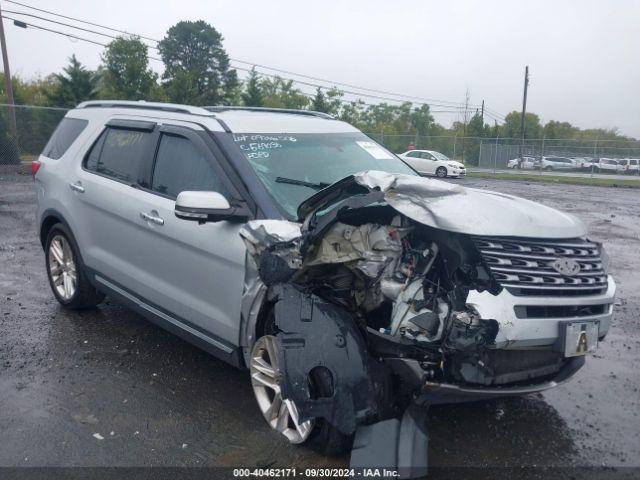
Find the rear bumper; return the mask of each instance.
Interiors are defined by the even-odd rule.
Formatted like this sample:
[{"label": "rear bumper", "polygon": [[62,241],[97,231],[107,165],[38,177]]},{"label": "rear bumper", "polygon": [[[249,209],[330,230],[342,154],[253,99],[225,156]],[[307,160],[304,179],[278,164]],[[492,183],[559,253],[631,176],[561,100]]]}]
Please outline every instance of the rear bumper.
[{"label": "rear bumper", "polygon": [[[499,322],[500,327],[496,340],[496,348],[514,349],[536,347],[547,347],[555,344],[560,334],[559,323],[569,321],[599,321],[599,338],[604,338],[608,331],[613,317],[613,305],[615,298],[616,286],[614,280],[609,275],[607,290],[603,293],[597,295],[575,296],[517,296],[504,289],[496,297],[487,292],[471,291],[466,302],[475,308],[483,319],[494,319]],[[516,313],[516,307],[586,307],[603,305],[603,312],[596,315],[534,318],[517,318]]]}]

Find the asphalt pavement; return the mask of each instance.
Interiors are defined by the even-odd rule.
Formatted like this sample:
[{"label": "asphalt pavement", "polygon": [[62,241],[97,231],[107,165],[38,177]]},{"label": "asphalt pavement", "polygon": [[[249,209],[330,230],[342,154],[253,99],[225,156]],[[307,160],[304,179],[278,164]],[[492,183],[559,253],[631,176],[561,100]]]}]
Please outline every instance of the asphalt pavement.
[{"label": "asphalt pavement", "polygon": [[[44,256],[36,234],[34,186],[30,177],[0,173],[0,433],[0,466],[198,466],[289,467],[348,466],[348,457],[325,458],[303,447],[290,446],[267,427],[254,401],[247,372],[234,369],[155,326],[110,299],[94,310],[73,313],[60,307],[49,290],[44,267]],[[464,178],[455,183],[519,195],[576,214],[587,223],[591,239],[603,241],[612,259],[612,270],[619,287],[615,318],[608,337],[572,381],[546,393],[492,402],[433,407],[429,412],[430,462],[445,479],[448,467],[545,467],[606,466],[608,471],[627,471],[625,467],[640,466],[640,287],[640,223],[637,190]]]}]

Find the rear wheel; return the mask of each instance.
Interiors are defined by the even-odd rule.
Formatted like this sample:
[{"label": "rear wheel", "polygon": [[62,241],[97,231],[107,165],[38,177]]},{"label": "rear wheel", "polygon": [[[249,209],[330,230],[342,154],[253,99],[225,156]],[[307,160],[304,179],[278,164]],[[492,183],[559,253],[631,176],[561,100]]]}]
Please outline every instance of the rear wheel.
[{"label": "rear wheel", "polygon": [[551,166],[547,166],[543,169],[546,171],[552,171],[553,169],[553,167]]},{"label": "rear wheel", "polygon": [[[287,399],[283,399],[280,386],[281,378],[287,373],[278,366],[277,341],[275,335],[264,335],[257,340],[252,350],[250,365],[250,372],[253,389],[260,410],[268,424],[275,430],[284,435],[291,444],[305,444],[325,455],[335,455],[346,451],[351,447],[352,437],[343,434],[325,420],[320,418],[300,422],[297,408],[294,402]],[[311,372],[309,380],[310,393],[313,398],[333,396],[333,378],[326,368],[318,367]]]},{"label": "rear wheel", "polygon": [[73,309],[81,309],[94,307],[104,299],[104,294],[96,290],[87,279],[77,246],[71,232],[62,224],[56,224],[48,231],[45,248],[47,272],[50,286],[58,302],[64,306]]},{"label": "rear wheel", "polygon": [[438,167],[436,170],[436,176],[440,178],[444,178],[447,177],[447,169],[444,167]]}]

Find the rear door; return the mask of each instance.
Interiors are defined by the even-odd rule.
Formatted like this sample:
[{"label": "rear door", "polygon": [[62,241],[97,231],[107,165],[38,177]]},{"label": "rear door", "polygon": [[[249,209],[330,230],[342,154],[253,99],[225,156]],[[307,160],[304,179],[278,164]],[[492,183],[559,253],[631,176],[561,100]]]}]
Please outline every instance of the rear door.
[{"label": "rear door", "polygon": [[424,161],[425,167],[425,172],[429,174],[435,174],[438,166],[440,166],[440,162],[431,153],[427,152],[422,152],[422,157]]},{"label": "rear door", "polygon": [[420,173],[424,172],[425,165],[421,158],[421,152],[413,150],[404,155],[404,160],[413,168]]},{"label": "rear door", "polygon": [[136,205],[136,228],[139,245],[134,246],[136,253],[132,260],[138,275],[136,291],[155,306],[177,317],[192,327],[234,344],[238,343],[241,299],[244,277],[245,248],[238,233],[242,224],[226,221],[202,224],[177,218],[174,213],[176,196],[183,191],[216,191],[224,195],[232,204],[244,200],[235,185],[226,174],[203,128],[194,124],[174,122],[159,127],[156,152],[144,186],[138,193]]},{"label": "rear door", "polygon": [[136,207],[142,194],[140,187],[146,167],[152,160],[158,134],[156,122],[130,120],[112,120],[105,127],[81,163],[76,166],[70,185],[73,192],[74,220],[80,230],[79,234],[82,239],[84,264],[90,269],[129,289],[135,289],[139,278],[134,264],[141,248],[139,230],[139,213]]}]

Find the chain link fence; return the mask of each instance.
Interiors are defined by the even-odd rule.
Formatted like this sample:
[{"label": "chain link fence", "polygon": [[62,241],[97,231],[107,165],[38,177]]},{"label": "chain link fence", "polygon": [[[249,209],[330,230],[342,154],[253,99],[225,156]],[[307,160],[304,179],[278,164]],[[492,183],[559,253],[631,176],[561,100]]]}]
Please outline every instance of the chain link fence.
[{"label": "chain link fence", "polygon": [[[43,149],[54,130],[66,113],[67,109],[57,108],[25,106],[16,105],[13,109],[7,105],[0,105],[0,165],[16,165],[36,159]],[[15,115],[16,131],[14,132],[12,126],[12,109]]]},{"label": "chain link fence", "polygon": [[[526,139],[521,147],[520,138],[489,138],[446,136],[431,136],[386,134],[381,133],[367,133],[372,138],[385,146],[395,153],[402,153],[411,149],[435,150],[455,160],[465,163],[470,172],[476,171],[502,173],[523,173],[527,170],[538,173],[553,171],[557,173],[582,173],[606,175],[612,174],[640,176],[640,141],[616,140],[546,139]],[[525,161],[520,161],[521,150]]]},{"label": "chain link fence", "polygon": [[[542,139],[526,139],[522,148],[522,154],[526,161],[520,162],[520,139],[510,138],[487,138],[452,136],[434,136],[411,134],[387,134],[383,132],[367,132],[371,138],[384,145],[394,153],[402,153],[411,149],[422,149],[438,151],[455,160],[465,163],[469,171],[522,173],[527,170],[542,173],[546,170],[556,170],[563,173],[616,174],[634,175],[640,178],[640,141],[610,140]],[[9,106],[0,104],[0,165],[17,165],[35,160],[43,149],[54,130],[68,110],[63,108],[16,105],[14,109],[16,122],[16,133],[11,127],[11,110]],[[553,159],[567,159],[563,165]]]}]

